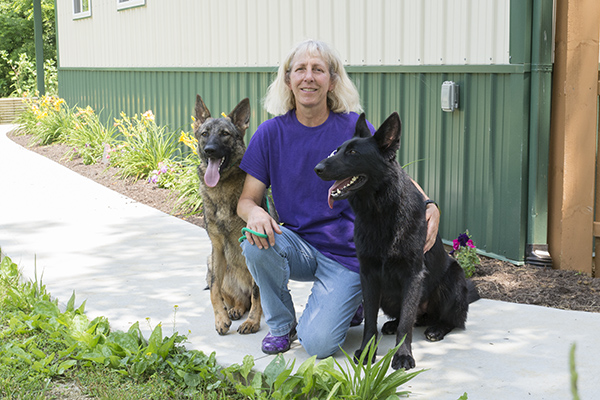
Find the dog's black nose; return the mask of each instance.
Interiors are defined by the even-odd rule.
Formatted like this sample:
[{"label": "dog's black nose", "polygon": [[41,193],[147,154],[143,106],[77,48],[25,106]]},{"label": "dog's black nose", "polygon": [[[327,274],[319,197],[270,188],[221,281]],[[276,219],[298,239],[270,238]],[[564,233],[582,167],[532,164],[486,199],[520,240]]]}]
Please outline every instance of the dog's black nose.
[{"label": "dog's black nose", "polygon": [[316,174],[320,176],[323,172],[325,168],[323,163],[321,162],[314,167],[314,172],[315,170]]},{"label": "dog's black nose", "polygon": [[209,143],[203,149],[205,154],[210,158],[218,158],[218,148],[216,145]]}]

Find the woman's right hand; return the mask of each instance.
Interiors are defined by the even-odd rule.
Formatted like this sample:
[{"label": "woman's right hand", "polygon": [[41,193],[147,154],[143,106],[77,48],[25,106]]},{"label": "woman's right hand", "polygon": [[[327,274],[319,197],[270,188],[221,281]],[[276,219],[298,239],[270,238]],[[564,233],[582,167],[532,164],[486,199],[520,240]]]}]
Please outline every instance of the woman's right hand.
[{"label": "woman's right hand", "polygon": [[282,232],[276,221],[260,206],[256,205],[251,210],[248,215],[247,224],[247,228],[255,232],[267,235],[267,238],[260,237],[250,232],[245,231],[245,235],[249,243],[257,246],[260,249],[265,249],[275,244],[275,233],[281,234]]},{"label": "woman's right hand", "polygon": [[275,233],[281,234],[282,232],[276,221],[260,206],[266,190],[266,185],[259,180],[247,174],[242,193],[238,202],[237,211],[238,215],[247,223],[247,228],[255,232],[267,235],[267,238],[262,238],[250,232],[244,233],[249,243],[256,246],[260,249],[265,249],[275,244]]}]

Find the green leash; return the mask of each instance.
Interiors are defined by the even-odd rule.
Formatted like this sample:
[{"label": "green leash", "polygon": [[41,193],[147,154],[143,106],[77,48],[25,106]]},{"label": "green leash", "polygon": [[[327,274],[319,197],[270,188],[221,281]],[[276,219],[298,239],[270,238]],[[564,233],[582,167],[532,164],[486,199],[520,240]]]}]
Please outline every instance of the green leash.
[{"label": "green leash", "polygon": [[[246,233],[244,232],[248,232],[262,238],[268,238],[268,235],[254,231],[246,227],[243,227],[241,230],[242,234]],[[238,239],[238,240],[240,243],[244,241],[246,238],[245,234]]]},{"label": "green leash", "polygon": [[[243,233],[248,232],[257,236],[261,238],[268,238],[268,235],[261,233],[259,233],[246,227],[242,227],[241,231],[243,235],[238,240],[240,243],[247,239],[246,237]],[[266,211],[270,214],[271,210],[270,209],[270,204],[269,199],[266,193],[265,194],[265,198],[267,210]]]}]

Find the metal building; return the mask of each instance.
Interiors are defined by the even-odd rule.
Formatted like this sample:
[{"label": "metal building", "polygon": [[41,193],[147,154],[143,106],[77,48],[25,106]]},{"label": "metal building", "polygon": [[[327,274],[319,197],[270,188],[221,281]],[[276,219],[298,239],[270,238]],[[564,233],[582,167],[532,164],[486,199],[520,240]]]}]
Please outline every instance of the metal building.
[{"label": "metal building", "polygon": [[[553,50],[553,0],[113,0],[56,0],[59,65],[59,94],[70,104],[89,105],[108,118],[122,111],[132,115],[152,108],[159,124],[189,131],[196,92],[202,95],[211,110],[229,112],[241,98],[250,97],[252,112],[249,136],[267,116],[260,103],[279,63],[294,44],[308,37],[331,43],[340,53],[359,91],[368,119],[377,127],[392,111],[398,111],[404,124],[400,159],[408,172],[442,208],[441,235],[447,242],[468,229],[483,254],[523,264],[531,246],[547,244],[548,194],[548,166]],[[458,108],[450,112],[442,111],[441,90],[445,80],[458,84]]]}]

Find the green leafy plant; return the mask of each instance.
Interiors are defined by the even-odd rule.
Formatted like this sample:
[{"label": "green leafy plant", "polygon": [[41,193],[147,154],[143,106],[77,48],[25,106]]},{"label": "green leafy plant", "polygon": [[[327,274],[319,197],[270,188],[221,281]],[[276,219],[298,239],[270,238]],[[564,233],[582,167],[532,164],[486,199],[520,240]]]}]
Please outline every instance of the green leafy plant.
[{"label": "green leafy plant", "polygon": [[[10,69],[8,74],[11,82],[10,87],[12,90],[9,97],[25,97],[37,94],[37,72],[35,62],[29,59],[27,53],[21,53],[16,61],[9,58],[7,51],[0,51],[0,57]],[[58,84],[56,64],[54,60],[49,59],[44,62],[44,78],[46,95],[56,95],[58,91]]]},{"label": "green leafy plant", "polygon": [[63,99],[53,96],[43,96],[38,99],[25,99],[23,100],[28,106],[24,112],[19,116],[18,121],[27,132],[32,134],[35,139],[37,144],[44,145],[62,141],[69,131],[74,128],[75,118],[72,110],[68,107]]},{"label": "green leafy plant", "polygon": [[[155,327],[147,340],[143,336],[138,323],[133,324],[127,332],[112,330],[106,317],[98,317],[90,322],[84,312],[85,302],[76,308],[74,293],[70,298],[64,311],[60,311],[57,300],[52,300],[41,281],[21,283],[17,266],[7,256],[0,261],[0,294],[2,322],[0,333],[0,395],[4,396],[2,385],[2,371],[8,368],[12,376],[18,376],[16,386],[29,386],[29,381],[49,382],[52,378],[64,375],[73,368],[107,368],[136,382],[144,382],[158,377],[170,390],[188,394],[192,397],[200,391],[217,390],[226,393],[234,393],[232,386],[223,380],[214,353],[208,356],[197,350],[188,351],[182,344],[187,338],[176,333],[164,337],[160,323]],[[42,392],[48,388],[36,386],[36,390]]]},{"label": "green leafy plant", "polygon": [[465,272],[465,276],[468,278],[472,276],[475,271],[477,265],[481,263],[476,251],[476,247],[468,231],[459,235],[457,239],[453,240],[453,249],[450,253],[458,262]]},{"label": "green leafy plant", "polygon": [[345,352],[346,360],[345,367],[341,366],[332,356],[316,363],[316,357],[309,358],[299,366],[297,372],[293,373],[295,361],[287,366],[282,355],[277,355],[269,365],[265,368],[264,372],[253,372],[254,360],[249,356],[245,357],[242,366],[235,364],[223,370],[224,374],[230,382],[234,383],[237,390],[251,399],[276,399],[280,400],[295,399],[385,399],[392,400],[408,393],[404,391],[399,392],[398,387],[404,384],[422,372],[424,370],[409,373],[401,369],[388,374],[390,364],[395,353],[401,344],[392,349],[375,364],[370,361],[363,365],[364,357],[371,361],[377,348],[373,337],[358,363],[354,362],[353,358]]},{"label": "green leafy plant", "polygon": [[572,343],[570,350],[569,359],[570,372],[571,380],[570,379],[571,387],[571,391],[573,400],[580,400],[577,383],[578,379],[578,375],[576,370],[575,357],[576,343]]},{"label": "green leafy plant", "polygon": [[149,176],[150,172],[159,168],[159,163],[165,163],[179,155],[180,151],[175,140],[175,132],[167,132],[166,128],[156,126],[155,118],[151,111],[147,111],[139,118],[136,113],[132,118],[121,112],[121,119],[115,119],[115,126],[123,136],[123,141],[113,149],[111,163],[121,168],[122,176],[138,179]]},{"label": "green leafy plant", "polygon": [[404,341],[404,337],[396,347],[389,350],[377,363],[373,364],[372,361],[375,355],[378,344],[375,343],[375,336],[368,343],[366,348],[362,353],[359,359],[355,364],[352,357],[344,352],[347,360],[345,365],[351,365],[344,374],[347,382],[351,382],[350,388],[350,392],[347,398],[362,399],[394,399],[401,395],[408,395],[408,391],[397,392],[397,388],[426,370],[415,371],[409,373],[402,369],[396,370],[388,375],[387,372],[394,356]]},{"label": "green leafy plant", "polygon": [[175,204],[174,211],[186,215],[193,215],[201,213],[203,203],[199,191],[199,186],[200,182],[197,170],[200,160],[197,154],[197,140],[191,135],[185,132],[181,132],[179,142],[183,143],[189,150],[187,154],[180,164],[177,170],[177,177],[171,187],[178,195]]},{"label": "green leafy plant", "polygon": [[77,155],[81,157],[85,165],[93,164],[102,159],[103,155],[108,156],[108,150],[111,144],[116,142],[118,130],[113,126],[105,127],[100,121],[98,115],[94,113],[93,109],[89,106],[84,109],[78,108],[74,116],[74,122],[72,128],[64,135],[64,142],[73,148],[65,156],[72,158]]}]

